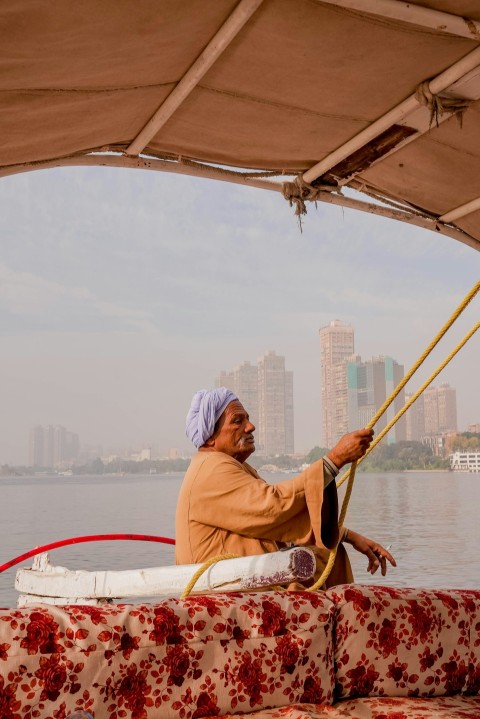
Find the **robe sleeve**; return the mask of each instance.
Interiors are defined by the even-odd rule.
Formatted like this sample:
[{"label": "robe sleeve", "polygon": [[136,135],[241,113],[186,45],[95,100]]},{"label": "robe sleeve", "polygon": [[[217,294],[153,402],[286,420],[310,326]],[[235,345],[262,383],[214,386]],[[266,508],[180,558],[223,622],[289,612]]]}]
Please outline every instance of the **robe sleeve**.
[{"label": "robe sleeve", "polygon": [[[307,468],[304,473],[305,499],[313,536],[308,543],[313,544],[321,548],[333,549],[338,543],[339,539],[337,487],[333,480],[324,491],[323,461],[319,460]],[[297,538],[297,544],[305,544],[304,538]]]},{"label": "robe sleeve", "polygon": [[[323,498],[323,462],[317,462],[296,477],[274,485],[269,484],[234,459],[222,453],[209,453],[202,464],[194,483],[195,501],[190,502],[189,519],[249,537],[284,542],[314,543],[321,547],[331,545],[332,538],[338,537],[337,506],[328,495],[326,506],[322,512]],[[333,516],[327,518],[325,510],[334,512]],[[328,525],[322,533],[322,521]]]}]

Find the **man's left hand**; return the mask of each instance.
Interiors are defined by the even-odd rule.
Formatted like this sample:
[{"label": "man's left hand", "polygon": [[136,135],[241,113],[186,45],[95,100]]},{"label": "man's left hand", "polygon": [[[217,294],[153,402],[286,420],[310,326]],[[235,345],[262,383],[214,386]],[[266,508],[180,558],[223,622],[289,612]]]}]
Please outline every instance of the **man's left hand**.
[{"label": "man's left hand", "polygon": [[367,571],[373,575],[381,566],[381,574],[385,577],[387,570],[387,559],[392,566],[396,567],[396,562],[392,555],[381,545],[377,542],[366,537],[352,530],[348,529],[347,536],[343,541],[352,545],[352,547],[361,553],[366,555],[368,559],[368,564]]}]

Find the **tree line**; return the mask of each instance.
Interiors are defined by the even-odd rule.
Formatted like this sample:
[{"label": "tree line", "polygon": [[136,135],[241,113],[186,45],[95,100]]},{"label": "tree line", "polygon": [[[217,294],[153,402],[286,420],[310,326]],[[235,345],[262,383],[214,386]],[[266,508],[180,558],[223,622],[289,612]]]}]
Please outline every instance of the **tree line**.
[{"label": "tree line", "polygon": [[[392,471],[450,469],[450,460],[436,457],[430,447],[419,442],[403,441],[398,443],[388,444],[382,441],[367,458],[359,465],[358,471],[369,472],[387,472]],[[97,458],[89,462],[71,467],[74,474],[163,474],[177,472],[185,472],[190,462],[189,458],[145,460],[138,462],[133,460],[117,459],[107,462]],[[266,457],[253,454],[248,462],[258,470],[266,464],[282,470],[298,470],[304,464],[310,464],[319,459],[329,452],[329,448],[316,446],[304,456],[283,455]],[[480,433],[465,432],[448,438],[448,451],[480,451]],[[27,475],[43,469],[47,471],[52,468],[14,467],[3,465],[0,469],[0,476],[18,476]]]}]

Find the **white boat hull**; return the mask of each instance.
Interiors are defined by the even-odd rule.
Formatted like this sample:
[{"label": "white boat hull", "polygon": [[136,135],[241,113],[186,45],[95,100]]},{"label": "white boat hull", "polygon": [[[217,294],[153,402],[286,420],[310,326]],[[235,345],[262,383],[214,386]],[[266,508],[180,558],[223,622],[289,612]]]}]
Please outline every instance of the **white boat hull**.
[{"label": "white boat hull", "polygon": [[[35,558],[32,568],[22,568],[17,571],[15,587],[21,594],[17,605],[24,606],[36,603],[67,604],[101,603],[115,599],[129,599],[137,597],[179,596],[202,565],[198,564],[115,571],[99,571],[71,570],[65,567],[50,565],[47,553]],[[218,591],[245,591],[311,579],[315,574],[315,555],[310,549],[297,547],[286,551],[219,561],[208,568],[197,580],[192,593],[202,594]]]}]

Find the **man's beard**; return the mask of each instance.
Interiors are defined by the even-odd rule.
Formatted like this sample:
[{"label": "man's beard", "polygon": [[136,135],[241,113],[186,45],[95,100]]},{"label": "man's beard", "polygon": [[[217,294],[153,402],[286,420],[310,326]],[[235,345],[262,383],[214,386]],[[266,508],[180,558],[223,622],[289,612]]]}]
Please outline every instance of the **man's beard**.
[{"label": "man's beard", "polygon": [[254,444],[254,439],[253,435],[248,435],[248,436],[240,438],[239,443],[238,441],[239,448],[243,449],[246,445],[249,446],[253,446]]}]

